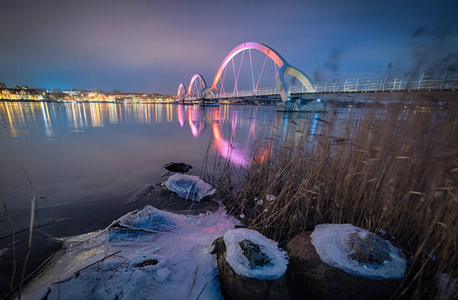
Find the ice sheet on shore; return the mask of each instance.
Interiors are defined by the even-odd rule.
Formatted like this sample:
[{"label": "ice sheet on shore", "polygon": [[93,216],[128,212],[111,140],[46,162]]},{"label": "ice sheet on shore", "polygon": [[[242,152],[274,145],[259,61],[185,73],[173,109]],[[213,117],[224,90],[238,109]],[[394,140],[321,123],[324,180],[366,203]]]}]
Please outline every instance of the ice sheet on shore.
[{"label": "ice sheet on shore", "polygon": [[352,258],[354,251],[349,245],[350,236],[355,233],[358,238],[364,239],[368,238],[368,235],[373,235],[373,233],[350,224],[321,224],[316,226],[311,236],[311,241],[322,261],[330,265],[343,270],[350,274],[375,279],[396,279],[404,277],[406,268],[406,259],[401,250],[394,246],[388,241],[386,241],[389,252],[387,259],[381,264],[377,263],[362,263]]},{"label": "ice sheet on shore", "polygon": [[184,199],[199,202],[203,198],[207,196],[211,195],[215,193],[215,188],[210,184],[204,181],[197,176],[193,175],[179,174],[174,174],[166,181],[165,186],[171,191],[177,193],[178,196]]},{"label": "ice sheet on shore", "polygon": [[219,287],[219,281],[214,277],[218,274],[215,256],[211,254],[213,240],[222,236],[238,222],[235,218],[227,215],[224,209],[197,216],[179,215],[158,210],[147,205],[143,210],[127,214],[114,222],[106,229],[84,235],[62,239],[66,250],[59,253],[46,269],[29,284],[23,293],[23,299],[41,299],[49,292],[48,299],[196,299],[203,290],[199,299],[222,299]]}]

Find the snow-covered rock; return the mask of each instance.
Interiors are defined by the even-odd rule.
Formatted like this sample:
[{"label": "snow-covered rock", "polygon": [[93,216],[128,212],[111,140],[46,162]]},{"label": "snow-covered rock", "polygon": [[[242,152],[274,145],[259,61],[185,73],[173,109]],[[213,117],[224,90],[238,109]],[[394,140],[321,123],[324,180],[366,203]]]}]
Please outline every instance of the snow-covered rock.
[{"label": "snow-covered rock", "polygon": [[210,184],[206,182],[197,176],[193,175],[178,174],[174,174],[169,178],[165,184],[167,189],[176,193],[180,197],[184,199],[199,202],[203,198],[207,196],[215,194],[215,188]]},{"label": "snow-covered rock", "polygon": [[366,230],[354,226],[350,224],[322,224],[316,226],[311,236],[311,241],[322,261],[353,275],[366,277],[376,279],[398,279],[404,277],[406,268],[406,258],[402,251],[394,246],[389,242]]},{"label": "snow-covered rock", "polygon": [[291,273],[291,284],[296,287],[292,292],[293,297],[301,298],[324,299],[386,299],[392,296],[401,282],[406,268],[406,260],[402,251],[395,247],[389,242],[368,231],[349,224],[324,224],[316,226],[313,232],[307,232],[296,235],[287,245],[287,249],[290,260],[289,269]]},{"label": "snow-covered rock", "polygon": [[[237,274],[251,278],[264,279],[276,279],[282,277],[287,269],[288,259],[285,251],[278,248],[278,243],[265,237],[260,233],[254,230],[240,228],[238,229],[229,230],[224,236],[224,241],[227,250],[226,259]],[[263,256],[263,259],[258,259],[258,261],[264,260],[266,262],[258,264],[253,263],[253,255]],[[244,246],[247,240],[251,245],[255,245],[259,249],[256,251],[247,250],[247,246]],[[251,255],[247,255],[247,251],[251,253]]]},{"label": "snow-covered rock", "polygon": [[215,241],[215,251],[217,254],[218,267],[220,271],[220,278],[222,289],[228,299],[289,299],[289,294],[286,285],[286,281],[284,275],[287,268],[288,258],[285,251],[278,248],[277,243],[265,237],[257,231],[240,228],[230,230],[225,234],[223,238]]}]

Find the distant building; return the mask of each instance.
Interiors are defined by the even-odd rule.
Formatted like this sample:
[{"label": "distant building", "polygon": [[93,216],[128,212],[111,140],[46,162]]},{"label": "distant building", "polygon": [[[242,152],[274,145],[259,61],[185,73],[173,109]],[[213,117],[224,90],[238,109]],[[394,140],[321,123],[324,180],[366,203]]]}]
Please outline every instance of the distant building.
[{"label": "distant building", "polygon": [[140,93],[133,93],[132,92],[131,97],[134,102],[153,102],[155,99],[152,94]]},{"label": "distant building", "polygon": [[43,98],[39,93],[39,92],[34,89],[12,88],[0,88],[0,98],[6,100],[28,100],[39,101],[43,99]]},{"label": "distant building", "polygon": [[116,93],[113,95],[109,96],[109,98],[114,99],[111,101],[122,102],[127,101],[131,101],[131,97],[129,93]]}]

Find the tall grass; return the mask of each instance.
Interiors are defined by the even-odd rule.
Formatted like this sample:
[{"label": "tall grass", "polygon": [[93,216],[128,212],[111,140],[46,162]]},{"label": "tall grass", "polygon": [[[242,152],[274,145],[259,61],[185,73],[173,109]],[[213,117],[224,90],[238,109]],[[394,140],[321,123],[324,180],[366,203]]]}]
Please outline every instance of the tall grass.
[{"label": "tall grass", "polygon": [[[458,109],[438,110],[417,110],[400,107],[383,110],[375,109],[361,110],[357,117],[351,117],[344,121],[333,121],[333,112],[328,113],[325,121],[319,120],[321,131],[311,137],[308,128],[300,128],[289,133],[279,145],[275,145],[273,153],[266,161],[255,163],[242,174],[242,180],[236,185],[225,182],[222,186],[234,188],[224,202],[231,212],[237,215],[244,213],[248,227],[259,231],[284,245],[297,233],[313,229],[317,223],[349,223],[369,230],[389,240],[405,252],[409,260],[406,279],[393,298],[416,299],[426,299],[439,298],[439,281],[446,273],[449,278],[458,278],[458,255],[457,251],[458,227]],[[266,195],[276,195],[275,201],[266,201]]]}]

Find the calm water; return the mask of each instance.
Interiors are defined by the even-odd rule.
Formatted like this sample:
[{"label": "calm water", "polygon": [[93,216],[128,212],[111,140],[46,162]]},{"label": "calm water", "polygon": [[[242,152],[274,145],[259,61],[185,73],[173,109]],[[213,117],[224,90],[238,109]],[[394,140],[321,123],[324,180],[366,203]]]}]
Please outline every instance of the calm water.
[{"label": "calm water", "polygon": [[[30,215],[30,201],[31,189],[26,172],[32,181],[38,204],[36,212],[33,246],[28,266],[31,271],[60,246],[49,242],[49,237],[60,237],[80,234],[106,227],[115,219],[130,211],[143,207],[145,203],[122,206],[132,194],[144,185],[166,180],[164,164],[174,161],[182,161],[194,166],[192,173],[200,175],[202,171],[202,164],[207,153],[210,173],[214,162],[222,158],[237,166],[248,167],[252,162],[251,153],[255,144],[268,140],[282,140],[287,133],[300,134],[308,130],[312,133],[318,133],[322,124],[317,118],[347,119],[352,115],[346,110],[326,114],[277,112],[273,106],[233,106],[207,107],[157,104],[67,103],[56,103],[0,102],[0,245],[0,250],[11,242],[10,230],[2,203],[7,205],[12,221],[16,240],[20,240],[17,250],[18,260],[22,261],[25,256]],[[0,296],[6,292],[12,271],[12,258],[9,254],[0,257]],[[259,162],[271,154],[270,150],[260,147],[254,155]]]},{"label": "calm water", "polygon": [[[298,127],[298,122],[307,126],[316,126],[315,114],[300,114],[293,117],[275,111],[275,106],[225,106],[208,108],[167,104],[58,103],[0,102],[0,204],[6,203],[17,231],[28,226],[31,189],[24,168],[33,183],[35,193],[38,198],[39,214],[35,223],[43,225],[61,222],[61,226],[56,227],[53,234],[77,234],[84,230],[85,224],[73,228],[65,221],[82,217],[72,208],[77,204],[86,204],[86,214],[103,215],[111,219],[119,217],[122,211],[111,208],[119,204],[105,200],[121,195],[125,198],[146,184],[165,180],[163,165],[172,161],[183,161],[194,166],[193,173],[201,175],[201,167],[208,148],[210,165],[216,156],[230,159],[232,163],[246,167],[251,163],[250,154],[255,143],[274,136],[279,137],[291,126]],[[2,205],[0,220],[0,237],[8,236],[10,230],[7,224]],[[109,205],[112,215],[104,211],[109,209],[100,204],[104,201],[104,205]],[[98,219],[89,223],[100,225]],[[261,149],[260,155],[268,156],[267,150],[264,154]],[[99,204],[87,205],[93,202]]]}]

